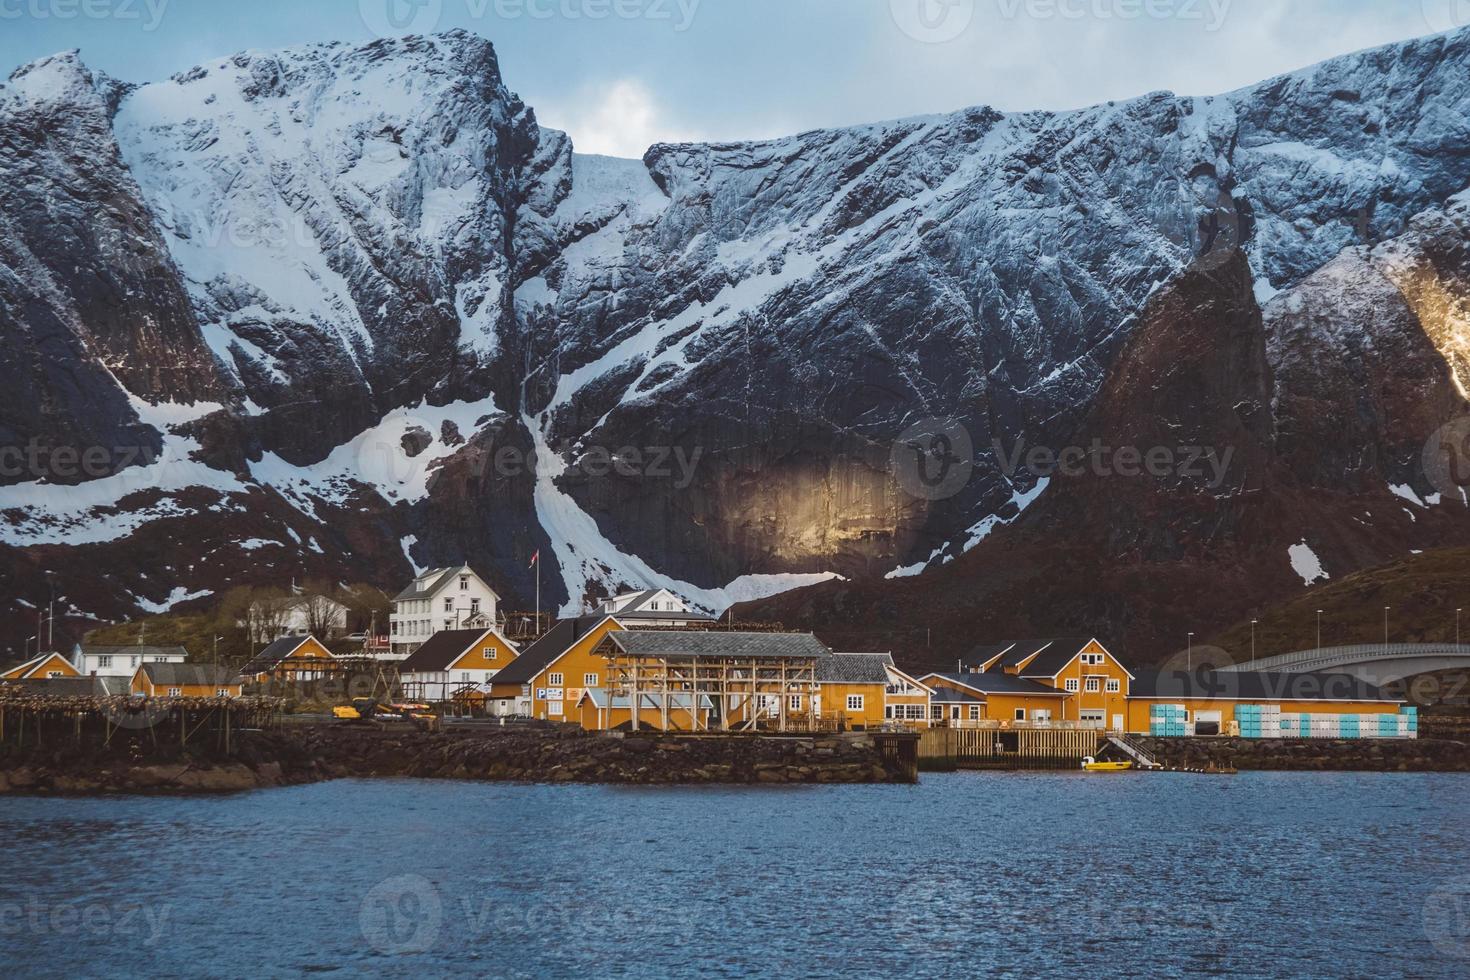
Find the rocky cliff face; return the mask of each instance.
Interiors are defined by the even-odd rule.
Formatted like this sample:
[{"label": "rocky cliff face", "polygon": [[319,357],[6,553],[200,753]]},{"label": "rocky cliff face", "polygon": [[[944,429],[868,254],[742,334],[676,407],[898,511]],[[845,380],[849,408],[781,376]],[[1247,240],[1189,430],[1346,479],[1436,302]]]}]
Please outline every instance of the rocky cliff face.
[{"label": "rocky cliff face", "polygon": [[[711,608],[840,573],[876,617],[894,595],[977,579],[1062,581],[1042,554],[1102,573],[1133,562],[1209,561],[1244,579],[1259,566],[1275,587],[1300,587],[1311,560],[1329,574],[1460,531],[1418,463],[1426,439],[1464,405],[1462,189],[1470,184],[1470,33],[1450,34],[1352,55],[1216,98],[1152,95],[1074,112],[1002,114],[985,108],[754,143],[652,147],[641,162],[579,155],[505,88],[489,43],[458,32],[355,46],[327,45],[217,59],[167,81],[128,87],[94,76],[71,54],[22,68],[0,92],[0,200],[0,328],[29,361],[0,399],[6,444],[143,446],[138,465],[63,479],[44,466],[5,474],[0,500],[12,592],[35,601],[34,568],[58,569],[92,615],[119,616],[248,581],[312,571],[395,583],[417,566],[469,559],[514,602],[530,601],[529,553],[557,558],[544,595],[567,605],[619,585],[669,585]],[[1113,445],[1210,445],[1238,462],[1212,487],[1176,473],[1149,483],[1062,481],[1013,463],[1017,447],[1058,451],[1105,437]],[[911,492],[904,441],[942,422],[968,478],[937,492]],[[1114,596],[1014,624],[1126,629],[1144,613]],[[193,538],[211,541],[208,562],[173,550]],[[1341,504],[1330,523],[1316,501]],[[127,570],[97,571],[102,554]]]}]

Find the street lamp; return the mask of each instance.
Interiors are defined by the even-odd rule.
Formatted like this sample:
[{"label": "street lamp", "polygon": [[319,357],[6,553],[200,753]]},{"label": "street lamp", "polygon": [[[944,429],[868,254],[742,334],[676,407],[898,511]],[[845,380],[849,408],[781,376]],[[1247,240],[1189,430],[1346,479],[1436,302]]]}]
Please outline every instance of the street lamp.
[{"label": "street lamp", "polygon": [[1392,607],[1384,606],[1384,650],[1387,654],[1388,640],[1388,614],[1391,608]]},{"label": "street lamp", "polygon": [[1195,634],[1192,632],[1187,633],[1187,671],[1192,674],[1192,638]]},{"label": "street lamp", "polygon": [[[29,657],[30,643],[34,640],[38,640],[38,636],[30,636],[26,641],[24,656]],[[38,645],[37,653],[39,654],[39,643]]]},{"label": "street lamp", "polygon": [[1256,628],[1258,620],[1253,619],[1251,622],[1251,661],[1253,665],[1256,658]]},{"label": "street lamp", "polygon": [[1316,644],[1317,650],[1320,654],[1321,646],[1321,618],[1324,610],[1319,609],[1316,610],[1317,620],[1317,639]]},{"label": "street lamp", "polygon": [[1460,643],[1460,633],[1461,615],[1462,609],[1457,607],[1456,612],[1455,642],[1457,647]]}]

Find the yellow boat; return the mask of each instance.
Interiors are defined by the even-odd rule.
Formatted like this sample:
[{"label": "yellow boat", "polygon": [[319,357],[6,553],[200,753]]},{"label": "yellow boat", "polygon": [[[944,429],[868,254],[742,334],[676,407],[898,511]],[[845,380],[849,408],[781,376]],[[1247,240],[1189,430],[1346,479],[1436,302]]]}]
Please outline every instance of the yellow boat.
[{"label": "yellow boat", "polygon": [[1100,762],[1091,757],[1084,757],[1082,767],[1085,771],[1096,772],[1113,772],[1129,770],[1133,768],[1133,762],[1129,761],[1113,762]]}]

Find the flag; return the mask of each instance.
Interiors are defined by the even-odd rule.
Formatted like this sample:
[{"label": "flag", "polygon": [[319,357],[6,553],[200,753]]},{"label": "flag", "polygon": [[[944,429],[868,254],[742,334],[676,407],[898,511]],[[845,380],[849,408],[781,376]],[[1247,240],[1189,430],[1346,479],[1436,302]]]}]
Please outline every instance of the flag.
[{"label": "flag", "polygon": [[539,549],[537,549],[531,557],[530,562],[528,567],[533,567],[537,565],[539,561]]}]

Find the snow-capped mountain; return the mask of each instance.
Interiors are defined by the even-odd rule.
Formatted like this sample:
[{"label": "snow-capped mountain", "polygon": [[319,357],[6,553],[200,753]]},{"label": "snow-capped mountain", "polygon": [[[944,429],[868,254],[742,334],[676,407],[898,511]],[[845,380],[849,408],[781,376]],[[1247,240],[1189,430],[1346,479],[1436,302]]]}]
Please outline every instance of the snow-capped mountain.
[{"label": "snow-capped mountain", "polygon": [[[33,569],[56,569],[93,615],[118,616],[245,582],[307,572],[393,583],[417,567],[469,560],[512,600],[530,602],[532,551],[556,558],[542,589],[561,606],[622,585],[666,585],[713,609],[821,579],[929,575],[1076,492],[1004,465],[1013,447],[1082,445],[1118,405],[1120,360],[1145,332],[1166,351],[1169,299],[1190,276],[1240,283],[1260,337],[1260,383],[1231,411],[1271,455],[1285,482],[1421,503],[1432,491],[1417,463],[1433,412],[1398,413],[1386,379],[1432,390],[1435,411],[1457,411],[1468,379],[1462,302],[1446,258],[1464,245],[1456,195],[1470,185],[1470,32],[1444,35],[1354,54],[1218,97],[1151,96],[1074,111],[1003,114],[987,107],[752,143],[652,146],[641,162],[581,155],[506,88],[487,40],[451,34],[220,57],[165,81],[126,85],[90,72],[74,52],[20,68],[0,91],[0,326],[12,357],[0,409],[5,445],[36,448],[0,490],[13,593],[34,598]],[[910,495],[893,469],[894,441],[923,419],[953,420],[970,436],[974,474],[950,496]],[[1396,295],[1434,360],[1401,360],[1376,373],[1364,360]],[[1378,557],[1356,539],[1317,545],[1329,570]],[[55,447],[101,448],[89,470],[63,466]],[[1282,551],[1281,530],[1243,548]],[[1406,551],[1428,524],[1392,532]],[[1313,412],[1347,410],[1328,427]]]}]

